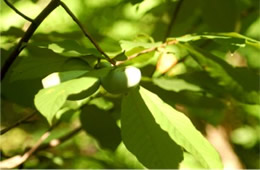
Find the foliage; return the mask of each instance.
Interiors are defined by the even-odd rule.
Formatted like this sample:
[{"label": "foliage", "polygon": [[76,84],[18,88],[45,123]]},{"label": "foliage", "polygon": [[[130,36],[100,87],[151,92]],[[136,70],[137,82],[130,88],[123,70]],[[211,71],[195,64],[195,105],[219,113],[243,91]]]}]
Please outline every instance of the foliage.
[{"label": "foliage", "polygon": [[[79,126],[86,132],[69,138],[67,142],[58,147],[39,150],[23,164],[24,168],[154,168],[216,168],[225,168],[220,152],[207,138],[207,124],[225,128],[234,151],[245,168],[259,168],[259,133],[260,110],[259,85],[260,65],[258,57],[260,52],[259,21],[259,2],[252,0],[235,1],[215,0],[211,2],[204,0],[125,0],[75,1],[63,0],[78,18],[85,30],[85,34],[61,6],[57,8],[42,22],[28,42],[22,44],[21,52],[9,69],[1,84],[1,130],[29,113],[38,112],[34,119],[5,134],[1,134],[1,161],[22,153],[34,146],[35,142],[48,127],[58,124],[43,144],[48,144]],[[25,34],[28,22],[11,10],[5,3],[1,1],[1,66],[3,67],[17,45],[17,40]],[[123,68],[133,66],[141,70],[142,76],[140,84],[119,94],[108,93],[102,86],[101,80],[109,81],[113,68]],[[22,2],[12,0],[12,4],[32,19],[39,14],[49,2],[38,0],[29,0]],[[118,81],[109,85],[116,89],[122,86]]]}]

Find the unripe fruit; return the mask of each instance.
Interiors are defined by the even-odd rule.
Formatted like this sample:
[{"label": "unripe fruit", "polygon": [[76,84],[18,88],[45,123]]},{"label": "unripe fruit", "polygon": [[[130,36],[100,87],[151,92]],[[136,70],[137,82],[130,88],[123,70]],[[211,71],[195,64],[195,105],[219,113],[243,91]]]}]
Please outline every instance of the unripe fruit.
[{"label": "unripe fruit", "polygon": [[111,93],[116,94],[118,94],[126,92],[130,89],[138,85],[141,79],[141,73],[139,69],[135,67],[131,66],[126,66],[128,67],[118,68],[114,69],[109,72],[106,76],[101,79],[102,87],[103,85],[104,89]]},{"label": "unripe fruit", "polygon": [[175,55],[171,53],[168,53],[164,52],[164,54],[163,52],[159,59],[156,66],[156,69],[159,73],[163,74],[168,71],[175,65],[176,65],[178,61]]}]

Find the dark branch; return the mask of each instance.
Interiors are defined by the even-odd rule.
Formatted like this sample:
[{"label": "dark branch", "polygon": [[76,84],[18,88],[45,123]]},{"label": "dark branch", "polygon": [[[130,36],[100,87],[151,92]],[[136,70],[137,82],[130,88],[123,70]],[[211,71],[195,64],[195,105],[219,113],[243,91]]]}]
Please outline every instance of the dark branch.
[{"label": "dark branch", "polygon": [[[82,127],[81,126],[76,128],[75,129],[68,133],[63,136],[62,136],[57,139],[51,140],[50,143],[44,144],[40,146],[37,150],[37,151],[44,150],[46,149],[55,147],[61,144],[71,138],[82,130]],[[55,142],[52,142],[53,141]]]},{"label": "dark branch", "polygon": [[16,122],[10,126],[0,131],[0,135],[2,135],[9,131],[10,130],[18,126],[24,122],[28,120],[34,116],[36,115],[34,111],[33,113],[32,113],[21,119]]},{"label": "dark branch", "polygon": [[1,69],[1,80],[3,80],[7,72],[13,63],[20,53],[24,48],[38,27],[49,14],[59,5],[60,0],[52,0],[44,9],[35,19],[31,24],[17,45],[14,50],[7,59]]},{"label": "dark branch", "polygon": [[91,42],[95,47],[106,59],[108,61],[112,64],[115,65],[115,61],[111,59],[110,58],[100,47],[91,36],[86,30],[79,20],[77,18],[67,6],[66,4],[61,1],[60,4],[71,17],[77,24],[80,28],[84,34]]},{"label": "dark branch", "polygon": [[165,41],[169,35],[170,36],[173,26],[174,25],[178,14],[180,10],[180,8],[184,0],[179,0],[179,3],[178,1],[175,9],[173,12],[171,20],[168,26],[167,31],[165,35],[165,39],[164,37]]},{"label": "dark branch", "polygon": [[25,19],[31,22],[34,22],[34,20],[27,16],[22,13],[17,9],[10,3],[9,4],[8,0],[4,0],[7,5],[12,9],[19,15]]}]

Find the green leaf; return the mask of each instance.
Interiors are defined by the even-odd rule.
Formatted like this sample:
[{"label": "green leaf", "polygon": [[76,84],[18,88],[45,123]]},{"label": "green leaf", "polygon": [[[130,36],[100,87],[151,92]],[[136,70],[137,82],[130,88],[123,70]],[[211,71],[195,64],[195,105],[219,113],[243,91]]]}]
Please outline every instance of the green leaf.
[{"label": "green leaf", "polygon": [[121,137],[120,130],[116,123],[116,121],[112,116],[110,112],[101,110],[95,106],[93,105],[86,105],[82,110],[80,117],[81,123],[84,130],[89,134],[95,137],[99,142],[101,146],[114,150],[117,148],[121,141]]},{"label": "green leaf", "polygon": [[180,165],[180,169],[203,169],[203,166],[194,158],[196,157],[186,152],[184,152],[184,159],[181,163]]},{"label": "green leaf", "polygon": [[55,115],[64,104],[66,100],[70,95],[77,94],[81,93],[81,92],[99,84],[99,79],[94,77],[82,77],[84,78],[80,78],[67,81],[56,86],[40,90],[36,95],[34,101],[36,107],[44,117],[46,117],[49,123],[51,124],[53,119]]},{"label": "green leaf", "polygon": [[123,142],[121,142],[117,149],[116,148],[115,155],[118,161],[125,163],[124,164],[128,167],[132,169],[143,169],[145,168],[137,159],[132,153],[128,151]]},{"label": "green leaf", "polygon": [[259,41],[254,39],[240,34],[236,32],[230,32],[228,33],[216,33],[215,36],[224,36],[232,38],[238,38],[246,40],[246,43],[249,45],[253,43],[255,43],[255,47],[256,46],[260,47],[260,43]]},{"label": "green leaf", "polygon": [[155,121],[150,108],[146,106],[146,104],[144,100],[137,89],[132,90],[129,94],[123,98],[122,106],[121,119],[121,123],[122,139],[128,150],[132,152],[142,164],[148,168],[177,168],[179,163],[183,157],[181,148],[173,141],[170,137]]},{"label": "green leaf", "polygon": [[64,63],[61,68],[62,71],[80,70],[90,70],[92,69],[89,64],[85,61],[84,62],[83,58],[75,57],[71,58],[68,58]]},{"label": "green leaf", "polygon": [[[192,124],[190,120],[183,114],[177,111],[167,104],[162,101],[158,96],[147,90],[141,87],[139,90],[132,91],[126,98],[129,106],[125,111],[128,115],[128,120],[124,123],[134,123],[133,120],[129,120],[130,119],[130,115],[137,114],[138,119],[143,118],[147,118],[144,116],[150,115],[160,127],[162,129],[169,134],[170,138],[183,148],[194,156],[202,164],[204,168],[222,168],[222,164],[219,156],[215,149],[211,145],[203,136]],[[135,130],[136,137],[138,135],[137,133],[141,130],[137,129],[139,130]],[[126,111],[130,110],[130,106],[137,109],[131,109],[131,111]],[[123,118],[122,120],[122,132],[123,130]],[[161,147],[165,145],[166,144],[161,144]],[[144,122],[141,126],[145,126]],[[123,111],[122,116],[125,114]],[[126,144],[127,148],[129,146]],[[143,114],[146,113],[147,115]],[[124,141],[124,135],[123,138]]]},{"label": "green leaf", "polygon": [[209,40],[209,39],[212,40],[216,41],[217,43],[223,46],[228,46],[229,48],[236,49],[240,47],[245,47],[245,45],[252,46],[257,48],[260,49],[260,42],[251,38],[245,36],[235,32],[230,32],[226,33],[212,33],[194,34],[188,34],[181,37],[173,38],[169,38],[166,40],[173,40],[175,39],[179,41],[180,42],[186,42],[202,40],[202,39]]},{"label": "green leaf", "polygon": [[154,51],[152,52],[147,53],[143,54],[142,54],[136,57],[126,61],[122,64],[121,65],[121,66],[125,66],[130,65],[137,67],[143,67],[145,66],[154,60],[155,57],[157,57],[156,53]]},{"label": "green leaf", "polygon": [[99,89],[100,83],[98,82],[92,85],[92,86],[87,88],[87,89],[81,91],[80,93],[68,95],[67,100],[75,101],[82,100],[88,97],[93,94]]},{"label": "green leaf", "polygon": [[127,52],[128,51],[133,49],[137,47],[142,47],[147,49],[148,48],[156,47],[160,45],[162,43],[160,42],[154,43],[138,42],[126,41],[122,40],[121,42],[120,40],[120,45],[122,49],[123,50]]},{"label": "green leaf", "polygon": [[15,62],[15,66],[11,74],[11,81],[20,80],[31,79],[38,78],[42,78],[53,72],[56,72],[61,70],[62,66],[67,59],[59,54],[55,53],[52,51],[46,48],[41,48],[34,46],[27,46],[28,54],[26,57],[19,57],[17,61]]},{"label": "green leaf", "polygon": [[184,90],[197,91],[201,91],[203,90],[199,87],[184,80],[180,79],[173,79],[159,78],[155,78],[154,80],[153,78],[153,83],[161,88],[165,89],[166,90],[178,92]]},{"label": "green leaf", "polygon": [[209,142],[203,136],[193,125],[189,119],[182,113],[174,109],[170,106],[163,102],[158,96],[143,88],[140,88],[140,93],[146,105],[150,110],[155,120],[160,126],[163,130],[167,131],[172,139],[178,144],[182,146],[186,150],[198,158],[198,161],[206,168],[221,168],[222,164],[219,155]]},{"label": "green leaf", "polygon": [[84,76],[92,77],[101,78],[107,75],[111,69],[114,69],[111,67],[105,67],[103,68],[102,68],[94,70],[87,72]]},{"label": "green leaf", "polygon": [[48,42],[33,43],[38,45],[49,49],[56,53],[58,53],[64,56],[70,56],[68,57],[75,56],[90,55],[94,55],[102,58],[102,56],[99,51],[95,48],[87,48],[83,46],[80,45],[77,41],[73,40],[62,40],[64,41],[58,41],[50,43]]},{"label": "green leaf", "polygon": [[127,56],[125,55],[125,51],[123,51],[123,52],[115,56],[113,59],[117,61],[122,61],[127,60]]},{"label": "green leaf", "polygon": [[80,108],[84,105],[89,102],[90,98],[91,97],[88,97],[82,100],[74,101],[68,101],[68,99],[55,115],[55,120],[59,120],[63,121],[68,122],[72,121],[73,118],[78,117],[79,113],[80,115],[81,110]]}]

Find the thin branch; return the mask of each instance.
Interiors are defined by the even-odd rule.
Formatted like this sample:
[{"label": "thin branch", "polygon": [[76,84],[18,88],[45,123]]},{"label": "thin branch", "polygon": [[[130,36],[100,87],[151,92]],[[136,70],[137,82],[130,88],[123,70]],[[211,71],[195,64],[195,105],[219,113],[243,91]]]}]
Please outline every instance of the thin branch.
[{"label": "thin branch", "polygon": [[25,15],[17,9],[9,2],[7,1],[9,0],[4,0],[7,5],[12,9],[19,15],[25,19],[31,22],[34,22],[34,20],[29,17]]},{"label": "thin branch", "polygon": [[40,138],[31,149],[23,154],[22,156],[20,155],[15,156],[0,162],[0,168],[14,168],[20,165],[26,161],[41,145],[50,135],[50,132],[60,123],[59,121],[56,123],[47,130]]},{"label": "thin branch", "polygon": [[110,58],[101,48],[95,41],[91,36],[86,30],[79,20],[77,18],[67,6],[66,4],[61,1],[60,0],[60,4],[64,9],[71,17],[76,23],[80,28],[84,34],[91,42],[95,47],[106,59],[108,61],[113,65],[115,65],[115,61],[111,59]]},{"label": "thin branch", "polygon": [[182,4],[184,0],[179,0],[179,1],[176,6],[175,10],[173,12],[171,20],[168,26],[167,31],[164,38],[166,41],[166,39],[171,33],[172,29],[174,25],[178,14],[180,10]]},{"label": "thin branch", "polygon": [[164,43],[156,47],[149,48],[134,54],[128,57],[129,58],[125,61],[118,61],[117,60],[116,65],[118,65],[122,64],[127,61],[137,57],[143,54],[144,54],[158,50],[160,48],[164,48],[168,45],[170,45],[178,43],[178,41],[174,39],[174,40],[167,41]]},{"label": "thin branch", "polygon": [[18,126],[24,122],[28,120],[34,116],[36,115],[34,111],[33,113],[32,113],[21,119],[16,122],[10,126],[6,128],[1,130],[0,133],[0,135],[2,135],[9,131],[10,130]]},{"label": "thin branch", "polygon": [[71,138],[75,135],[79,133],[82,129],[81,125],[80,127],[75,128],[75,129],[68,133],[63,136],[59,137],[61,138],[51,140],[48,144],[44,144],[40,146],[37,150],[38,151],[46,149],[55,147],[61,144]]},{"label": "thin branch", "polygon": [[1,69],[1,81],[3,80],[7,72],[13,63],[20,53],[24,48],[38,27],[49,14],[59,5],[60,0],[51,0],[51,1],[44,9],[35,19],[31,24],[17,45],[14,50],[7,59]]}]

